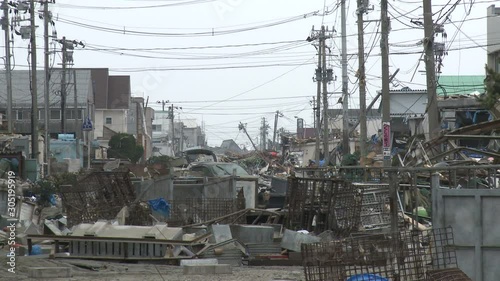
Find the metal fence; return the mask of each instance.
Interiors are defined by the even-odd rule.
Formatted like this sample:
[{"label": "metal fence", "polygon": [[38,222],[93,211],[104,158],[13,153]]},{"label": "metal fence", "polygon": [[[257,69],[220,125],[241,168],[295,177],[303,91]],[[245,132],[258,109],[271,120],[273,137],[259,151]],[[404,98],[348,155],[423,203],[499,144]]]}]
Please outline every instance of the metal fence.
[{"label": "metal fence", "polygon": [[215,198],[190,198],[174,200],[169,201],[170,205],[170,217],[161,219],[159,220],[165,220],[169,226],[181,226],[200,223],[204,222],[230,214],[234,213],[240,210],[244,209],[244,198],[237,198],[239,199]]},{"label": "metal fence", "polygon": [[500,165],[485,165],[476,163],[471,165],[456,166],[448,164],[437,165],[433,167],[375,167],[345,166],[337,168],[300,168],[296,170],[296,176],[303,178],[334,178],[352,182],[377,183],[390,183],[390,173],[397,173],[401,183],[405,184],[422,185],[429,184],[433,174],[438,173],[440,176],[440,185],[451,188],[477,189],[500,188]]},{"label": "metal fence", "polygon": [[[429,276],[436,276],[436,270],[457,269],[457,260],[454,248],[453,233],[451,228],[444,228],[425,231],[405,231],[387,234],[369,235],[354,237],[332,242],[324,243],[302,244],[302,251],[303,263],[306,279],[308,281],[380,280],[420,281],[431,280]],[[470,279],[455,279],[459,280],[472,280]],[[372,279],[363,279],[368,277]]]}]

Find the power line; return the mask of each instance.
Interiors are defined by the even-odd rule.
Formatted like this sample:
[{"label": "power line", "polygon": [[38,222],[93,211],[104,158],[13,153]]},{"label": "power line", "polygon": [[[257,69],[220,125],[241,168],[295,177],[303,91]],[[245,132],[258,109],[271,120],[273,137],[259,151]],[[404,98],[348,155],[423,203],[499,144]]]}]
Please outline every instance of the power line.
[{"label": "power line", "polygon": [[145,9],[162,8],[167,7],[182,6],[187,5],[202,4],[215,1],[216,0],[190,0],[186,1],[178,1],[178,3],[162,4],[157,5],[141,6],[89,6],[69,4],[58,3],[57,6],[61,8],[76,9],[109,10],[128,10]]},{"label": "power line", "polygon": [[265,98],[261,98],[241,99],[221,100],[210,100],[198,101],[200,100],[194,101],[172,101],[172,103],[204,103],[223,102],[232,102],[251,101],[270,100],[292,99],[294,99],[310,98],[310,96],[307,96],[303,95],[305,96],[289,96],[279,97]]},{"label": "power line", "polygon": [[285,24],[292,22],[301,20],[318,15],[318,11],[315,11],[274,22],[266,24],[259,25],[236,29],[225,29],[207,28],[210,31],[196,32],[175,33],[167,32],[152,32],[135,30],[131,28],[124,27],[121,29],[88,24],[59,17],[58,21],[72,25],[81,27],[97,31],[120,34],[125,35],[144,36],[167,37],[194,37],[211,36],[209,37],[232,34],[250,31],[272,27]]},{"label": "power line", "polygon": [[210,105],[198,108],[198,110],[212,106],[228,100],[235,98],[253,91],[264,86],[273,82],[290,73],[304,65],[309,64],[310,61],[314,59],[314,55],[312,58],[306,61],[302,64],[298,65],[290,70],[270,80],[252,88],[248,90],[233,96],[229,98],[224,100],[225,101],[216,102]]}]

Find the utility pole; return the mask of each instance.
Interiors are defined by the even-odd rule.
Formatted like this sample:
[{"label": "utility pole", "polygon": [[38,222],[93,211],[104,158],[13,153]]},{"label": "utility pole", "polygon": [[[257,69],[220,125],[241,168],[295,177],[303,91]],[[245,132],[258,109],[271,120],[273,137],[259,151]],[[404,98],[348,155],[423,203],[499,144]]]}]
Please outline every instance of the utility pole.
[{"label": "utility pole", "polygon": [[317,89],[316,106],[316,128],[315,159],[315,165],[319,167],[320,157],[320,147],[321,125],[321,91],[322,67],[322,41],[325,34],[320,34],[320,46],[318,49],[318,67],[316,70]]},{"label": "utility pole", "polygon": [[78,135],[80,134],[78,133],[81,129],[81,126],[79,121],[79,117],[77,89],[77,78],[76,71],[77,70],[73,69],[73,73],[74,99],[74,111],[73,115],[74,123],[75,143],[76,149],[76,158],[79,159],[80,157],[84,157],[79,155],[80,138]]},{"label": "utility pole", "polygon": [[250,141],[253,147],[256,152],[259,151],[256,145],[253,141],[251,137],[249,135],[244,124],[240,122],[239,127],[238,125],[239,130],[243,130],[246,135]]},{"label": "utility pole", "polygon": [[317,125],[316,122],[316,112],[317,108],[316,107],[316,98],[317,97],[313,96],[313,101],[312,99],[313,107],[313,125],[315,129]]},{"label": "utility pole", "polygon": [[[139,115],[140,113],[140,104],[138,100],[136,100],[136,107],[135,111],[136,121],[136,133],[137,137],[136,142],[137,144],[142,146],[143,144],[143,136],[140,132],[140,128],[141,120]],[[144,162],[145,158],[143,156],[142,163],[140,164],[144,164]]]},{"label": "utility pole", "polygon": [[437,104],[436,81],[434,53],[434,23],[432,17],[432,5],[431,0],[423,0],[424,20],[424,30],[425,36],[423,44],[425,51],[426,74],[427,82],[427,96],[428,98],[427,111],[429,123],[429,139],[433,139],[439,136],[440,129],[439,114]]},{"label": "utility pole", "polygon": [[184,150],[184,126],[183,122],[179,122],[180,124],[180,152],[183,152]]},{"label": "utility pole", "polygon": [[171,135],[172,149],[174,153],[175,156],[176,152],[175,146],[176,148],[175,141],[175,136],[174,119],[174,106],[173,103],[170,107],[169,118],[170,116],[171,125],[170,127],[171,131]]},{"label": "utility pole", "polygon": [[389,50],[388,41],[389,29],[388,6],[388,0],[381,0],[381,25],[382,29],[381,34],[381,40],[380,44],[381,50],[382,76],[382,126],[384,167],[388,167],[391,166],[391,133],[390,100],[389,85],[390,81],[389,72]]},{"label": "utility pole", "polygon": [[162,101],[157,101],[157,103],[162,105],[162,112],[166,111],[165,110],[165,105],[170,101],[168,100],[160,100]]},{"label": "utility pole", "polygon": [[75,138],[78,139],[77,133],[80,127],[79,120],[78,100],[77,91],[77,76],[76,71],[77,70],[73,69],[73,73],[74,95],[74,117],[73,115],[74,122],[75,134]]},{"label": "utility pole", "polygon": [[278,123],[278,119],[279,117],[283,117],[283,114],[278,110],[277,112],[276,110],[275,118],[273,134],[273,149],[275,150],[277,149],[276,142],[277,129]]},{"label": "utility pole", "polygon": [[66,112],[66,80],[67,54],[67,50],[66,37],[62,37],[62,66],[61,87],[61,133],[65,134]]},{"label": "utility pole", "polygon": [[316,165],[319,166],[320,156],[321,126],[321,95],[323,89],[323,99],[323,124],[324,128],[323,137],[323,146],[326,166],[329,162],[328,155],[329,150],[328,143],[328,119],[327,121],[328,97],[327,86],[328,82],[333,81],[333,70],[327,68],[326,61],[326,39],[332,36],[325,34],[329,31],[324,26],[319,30],[312,30],[311,36],[308,37],[307,41],[311,42],[319,39],[319,47],[315,48],[318,50],[318,67],[315,74],[314,81],[317,82],[317,94],[315,102],[315,116],[316,138],[315,157]]},{"label": "utility pole", "polygon": [[267,135],[268,125],[265,117],[262,118],[261,136],[261,150],[264,152],[267,148]]},{"label": "utility pole", "polygon": [[322,49],[323,43],[322,43],[325,39],[324,29],[320,30],[319,32],[315,30],[314,25],[312,30],[311,35],[306,41],[311,42],[315,40],[319,40],[319,46],[316,48],[318,52],[318,58],[317,67],[315,75],[313,79],[317,84],[317,93],[315,98],[313,98],[314,107],[315,115],[314,119],[315,125],[314,124],[315,130],[315,164],[319,167],[320,155],[321,119],[321,100],[322,80],[323,76],[322,57]]},{"label": "utility pole", "polygon": [[367,134],[366,104],[366,82],[365,67],[364,44],[364,22],[363,15],[366,11],[367,7],[364,5],[363,0],[357,0],[357,15],[358,37],[358,60],[359,64],[358,71],[359,90],[360,110],[359,123],[360,121],[360,134],[359,138],[360,154],[360,158],[361,166],[365,166],[366,162],[365,158],[367,154],[366,144]]},{"label": "utility pole", "polygon": [[326,51],[326,37],[325,26],[322,26],[321,33],[323,36],[323,40],[321,40],[322,58],[322,67],[323,71],[322,75],[323,97],[323,131],[324,129],[323,136],[323,145],[325,167],[329,165],[329,131],[328,108],[328,95],[327,86],[329,81],[327,76],[328,74],[327,68]]},{"label": "utility pole", "polygon": [[348,78],[347,67],[348,66],[347,59],[347,39],[346,16],[346,8],[345,1],[347,0],[341,0],[341,20],[342,58],[341,64],[342,66],[342,97],[343,113],[343,140],[342,144],[343,158],[350,153],[349,128],[349,111],[348,113],[349,105]]},{"label": "utility pole", "polygon": [[[44,3],[44,16],[43,14],[44,22],[44,70],[45,74],[44,93],[44,125],[45,129],[44,136],[44,161],[46,164],[46,171],[45,175],[50,176],[51,163],[50,150],[50,113],[49,99],[50,91],[50,68],[49,45],[49,22],[51,18],[48,7],[49,2],[48,1]],[[79,129],[75,126],[75,133]],[[76,94],[76,83],[75,85],[75,96]]]},{"label": "utility pole", "polygon": [[11,58],[10,45],[11,41],[10,36],[9,11],[9,5],[7,0],[4,0],[2,4],[3,13],[2,26],[5,36],[5,60],[6,76],[7,98],[7,113],[8,133],[11,134],[13,133],[13,126],[12,101],[12,88],[11,65]]},{"label": "utility pole", "polygon": [[66,114],[67,92],[67,69],[68,65],[73,65],[73,51],[76,46],[81,45],[84,49],[85,44],[76,40],[67,40],[65,36],[61,40],[57,40],[62,46],[62,67],[61,84],[61,88],[60,92],[61,96],[61,132],[64,133],[66,132]]},{"label": "utility pole", "polygon": [[31,114],[32,116],[31,120],[32,122],[31,126],[32,136],[32,159],[38,159],[38,109],[37,78],[37,60],[36,37],[36,32],[35,17],[36,19],[35,10],[35,0],[30,0],[30,16],[31,38],[30,42],[31,50],[31,83],[32,105],[32,110]]}]

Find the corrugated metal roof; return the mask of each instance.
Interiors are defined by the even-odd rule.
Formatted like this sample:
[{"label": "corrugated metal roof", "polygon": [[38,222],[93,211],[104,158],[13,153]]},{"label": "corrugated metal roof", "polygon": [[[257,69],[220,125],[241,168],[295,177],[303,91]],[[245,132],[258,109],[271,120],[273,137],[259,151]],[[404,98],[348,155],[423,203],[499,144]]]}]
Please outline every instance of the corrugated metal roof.
[{"label": "corrugated metal roof", "polygon": [[484,93],[485,89],[484,83],[485,75],[461,75],[459,76],[440,76],[438,82],[437,92],[438,96],[442,96],[447,95],[447,96],[454,95],[468,95],[472,93]]}]

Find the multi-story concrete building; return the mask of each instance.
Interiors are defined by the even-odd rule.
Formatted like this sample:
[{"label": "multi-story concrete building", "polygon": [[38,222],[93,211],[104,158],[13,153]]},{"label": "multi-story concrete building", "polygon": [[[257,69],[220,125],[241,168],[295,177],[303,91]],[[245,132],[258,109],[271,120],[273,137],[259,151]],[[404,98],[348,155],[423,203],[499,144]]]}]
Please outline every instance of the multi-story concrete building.
[{"label": "multi-story concrete building", "polygon": [[500,72],[500,7],[495,7],[495,5],[492,5],[487,8],[487,49],[488,59],[487,61],[488,67],[493,69],[497,72]]},{"label": "multi-story concrete building", "polygon": [[[70,69],[66,71],[66,105],[65,128],[64,133],[73,134],[79,139],[83,139],[82,126],[83,120],[86,116],[90,116],[94,128],[91,138],[98,141],[100,145],[106,147],[110,138],[117,133],[129,133],[139,137],[139,142],[146,148],[145,155],[146,159],[151,155],[152,146],[148,137],[152,135],[152,129],[153,109],[144,108],[144,99],[142,98],[132,100],[130,76],[114,76],[109,74],[109,68],[94,68],[92,69]],[[15,134],[31,135],[31,111],[32,106],[29,70],[14,70],[12,74],[13,95],[12,116],[6,116],[7,110],[7,95],[6,87],[0,87],[0,114],[2,121],[0,130],[7,131],[7,118],[12,118]],[[63,70],[54,68],[51,72],[49,100],[49,132],[54,140],[62,131],[61,84]],[[40,69],[37,73],[39,132],[42,136],[45,129],[44,120],[44,96],[45,72]],[[1,71],[0,76],[0,85],[5,85],[5,71]]]},{"label": "multi-story concrete building", "polygon": [[153,155],[158,156],[164,155],[173,156],[186,149],[196,147],[202,147],[206,145],[205,135],[201,128],[197,123],[197,119],[184,119],[174,120],[173,125],[173,131],[172,128],[172,123],[171,114],[167,111],[155,111],[155,117],[152,125],[153,133],[152,131],[153,139]]},{"label": "multi-story concrete building", "polygon": [[[2,130],[6,130],[7,126],[7,118],[12,118],[13,122],[14,133],[23,134],[31,134],[31,113],[32,103],[30,85],[30,74],[28,70],[16,70],[12,72],[12,116],[6,116],[7,112],[7,94],[6,87],[0,87],[0,114],[3,116],[2,121]],[[92,70],[87,69],[75,69],[66,72],[66,78],[67,84],[65,88],[66,92],[66,133],[81,133],[81,121],[86,113],[87,105],[94,103]],[[62,70],[58,69],[54,69],[51,73],[51,78],[49,82],[50,95],[49,96],[50,107],[49,118],[49,132],[54,136],[61,132],[61,86]],[[44,131],[44,93],[45,75],[44,71],[37,71],[38,107],[38,114],[40,131]],[[6,85],[6,80],[5,71],[0,71],[0,85]]]}]

